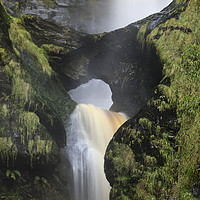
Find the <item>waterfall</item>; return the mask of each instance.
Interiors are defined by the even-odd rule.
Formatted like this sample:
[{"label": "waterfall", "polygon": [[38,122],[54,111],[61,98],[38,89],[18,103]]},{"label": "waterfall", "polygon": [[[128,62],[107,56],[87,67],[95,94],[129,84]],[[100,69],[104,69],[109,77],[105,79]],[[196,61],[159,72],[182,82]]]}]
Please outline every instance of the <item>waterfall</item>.
[{"label": "waterfall", "polygon": [[109,16],[110,26],[111,30],[114,30],[118,28],[121,28],[129,24],[137,21],[157,12],[161,11],[161,10],[172,2],[172,0],[113,0],[108,2],[110,2],[110,18]]},{"label": "waterfall", "polygon": [[67,131],[67,150],[70,162],[72,166],[73,170],[73,178],[71,192],[72,190],[72,200],[108,200],[109,196],[110,186],[105,176],[104,171],[104,156],[106,148],[113,135],[119,127],[121,125],[126,121],[126,117],[121,114],[106,110],[101,109],[88,104],[78,104],[71,115],[70,124]]},{"label": "waterfall", "polygon": [[70,191],[72,200],[108,200],[109,198],[110,186],[105,176],[104,169],[104,157],[107,145],[117,130],[127,119],[123,114],[113,112],[108,109],[113,105],[111,88],[103,80],[93,79],[86,83],[81,85],[75,89],[70,90],[69,94],[72,99],[78,103],[75,109],[71,115],[69,125],[67,129],[67,141],[66,150],[69,162],[71,163],[73,178],[72,176]]}]

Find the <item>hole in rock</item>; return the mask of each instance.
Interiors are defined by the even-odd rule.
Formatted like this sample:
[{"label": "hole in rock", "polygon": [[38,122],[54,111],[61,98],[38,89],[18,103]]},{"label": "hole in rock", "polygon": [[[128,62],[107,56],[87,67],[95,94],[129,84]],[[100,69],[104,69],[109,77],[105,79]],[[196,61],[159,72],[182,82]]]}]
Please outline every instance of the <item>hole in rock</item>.
[{"label": "hole in rock", "polygon": [[112,98],[112,93],[109,85],[103,81],[99,79],[93,79],[88,82],[84,84],[81,85],[75,89],[70,90],[69,93],[70,97],[77,103],[80,104],[91,104],[95,106],[100,108],[109,110],[113,103]]}]

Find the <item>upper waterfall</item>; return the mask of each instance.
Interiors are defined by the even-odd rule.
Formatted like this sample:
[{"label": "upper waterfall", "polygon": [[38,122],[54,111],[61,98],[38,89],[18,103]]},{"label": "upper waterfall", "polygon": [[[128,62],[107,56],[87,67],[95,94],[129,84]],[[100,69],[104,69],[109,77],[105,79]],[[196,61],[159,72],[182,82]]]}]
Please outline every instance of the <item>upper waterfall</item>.
[{"label": "upper waterfall", "polygon": [[131,23],[135,22],[144,18],[150,15],[160,11],[169,4],[173,0],[114,0],[110,1],[110,19],[109,17],[110,25],[110,30],[121,28]]},{"label": "upper waterfall", "polygon": [[[73,28],[80,31],[90,33],[99,33],[112,31],[120,28],[124,27],[129,24],[146,17],[154,13],[159,12],[172,2],[172,0],[54,0],[55,5],[50,8],[46,5],[48,1],[26,0],[26,6],[19,7],[19,14],[36,14],[44,19],[48,19],[56,21],[57,23],[72,27]],[[3,0],[9,7],[9,1]]]}]

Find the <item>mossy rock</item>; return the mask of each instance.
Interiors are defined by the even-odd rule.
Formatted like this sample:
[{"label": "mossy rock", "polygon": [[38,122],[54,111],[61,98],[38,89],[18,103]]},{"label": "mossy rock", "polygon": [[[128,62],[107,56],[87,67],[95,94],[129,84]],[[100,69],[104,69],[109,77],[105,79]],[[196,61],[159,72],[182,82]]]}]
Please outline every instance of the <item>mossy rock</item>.
[{"label": "mossy rock", "polygon": [[[134,158],[140,167],[141,173],[135,173],[138,179],[121,185],[117,182],[117,178],[121,176],[119,172],[111,177],[107,176],[113,186],[111,199],[192,199],[199,198],[199,177],[198,173],[199,165],[199,157],[198,153],[199,149],[199,97],[200,93],[199,88],[199,61],[199,10],[200,6],[199,1],[193,0],[188,1],[174,1],[165,13],[156,14],[137,23],[142,26],[138,33],[138,39],[140,40],[143,51],[149,52],[156,51],[163,65],[163,78],[159,86],[159,96],[149,101],[148,105],[143,109],[133,118],[123,125],[115,135],[108,148],[106,155],[106,160],[105,171],[109,171],[109,165],[112,165],[117,156],[114,156],[110,161],[107,157],[110,150],[115,151],[114,143],[124,144],[129,145],[134,155]],[[128,185],[133,185],[133,188],[129,188]],[[126,178],[131,177],[127,174]]]},{"label": "mossy rock", "polygon": [[[148,45],[154,45],[156,48],[158,53],[164,64],[164,69],[163,73],[166,78],[170,78],[171,84],[167,86],[163,83],[160,87],[163,92],[167,97],[170,104],[177,109],[177,113],[181,127],[176,142],[179,149],[177,156],[180,162],[178,170],[179,171],[178,175],[176,188],[177,196],[182,199],[190,196],[195,187],[192,185],[198,185],[199,177],[197,172],[199,155],[195,153],[199,150],[199,143],[197,138],[199,138],[199,97],[200,93],[199,88],[199,64],[199,51],[200,53],[199,44],[199,20],[200,20],[198,11],[200,7],[199,1],[192,0],[190,1],[179,1],[179,6],[182,2],[188,5],[181,14],[179,18],[173,18],[160,25],[156,30],[151,32],[147,37]],[[185,84],[187,80],[187,84]],[[197,194],[195,194],[196,198]]]},{"label": "mossy rock", "polygon": [[[31,36],[28,31],[24,28],[24,24],[23,20],[14,18],[10,19],[1,3],[0,7],[2,10],[1,15],[2,19],[5,23],[3,36],[9,38],[11,47],[3,43],[0,49],[1,71],[0,75],[3,82],[1,85],[1,103],[0,107],[1,115],[1,137],[10,152],[16,157],[16,161],[18,160],[16,154],[20,157],[29,158],[24,160],[25,166],[29,165],[33,167],[33,158],[36,157],[37,163],[46,164],[51,162],[54,166],[59,159],[51,159],[51,154],[59,157],[59,148],[65,145],[65,123],[73,109],[75,104],[71,100],[65,89],[62,86],[54,71],[49,64],[45,52],[33,43]],[[2,155],[2,162],[5,160],[5,163],[11,165],[8,161],[9,157],[4,159]],[[44,157],[46,157],[46,161],[44,161]],[[12,165],[16,165],[13,161]]]},{"label": "mossy rock", "polygon": [[[166,98],[156,89],[154,96],[146,107],[145,107],[134,117],[126,122],[115,134],[106,151],[105,160],[105,171],[107,178],[111,184],[112,188],[111,193],[111,199],[141,199],[156,198],[154,199],[166,198],[168,192],[171,188],[174,180],[174,176],[177,169],[177,163],[169,159],[172,154],[177,151],[175,144],[175,138],[180,127],[177,121],[177,118],[173,108],[167,106],[161,108],[164,101],[167,104]],[[164,181],[165,177],[166,176],[170,176]],[[168,167],[171,167],[169,171],[167,171]],[[160,182],[162,179],[164,182]]]},{"label": "mossy rock", "polygon": [[[59,172],[55,172],[56,167],[60,164],[60,150],[65,144],[66,137],[65,126],[66,121],[76,104],[70,98],[53,69],[50,66],[46,52],[34,43],[29,32],[25,29],[23,20],[15,18],[10,18],[0,3],[0,17],[4,23],[0,24],[1,28],[0,39],[0,79],[1,81],[0,88],[0,161],[1,165],[0,170],[1,184],[0,198],[9,199],[39,199],[44,197],[50,199],[68,199],[68,193],[60,180]],[[51,189],[51,193],[46,192]]]}]

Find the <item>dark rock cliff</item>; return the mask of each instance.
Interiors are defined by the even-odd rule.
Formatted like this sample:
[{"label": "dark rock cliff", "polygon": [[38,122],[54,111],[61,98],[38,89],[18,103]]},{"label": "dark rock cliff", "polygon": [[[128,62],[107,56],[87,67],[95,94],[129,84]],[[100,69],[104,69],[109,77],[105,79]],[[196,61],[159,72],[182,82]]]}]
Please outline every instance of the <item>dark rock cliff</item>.
[{"label": "dark rock cliff", "polygon": [[[133,115],[146,103],[152,92],[153,87],[158,84],[161,77],[161,70],[159,60],[154,53],[152,57],[144,54],[140,47],[140,43],[136,39],[139,28],[143,23],[131,25],[124,29],[105,34],[91,35],[77,32],[70,28],[62,26],[35,16],[26,16],[24,15],[20,18],[9,18],[1,3],[2,30],[1,51],[1,69],[2,67],[1,79],[4,84],[1,87],[1,153],[2,179],[2,186],[10,177],[7,173],[14,174],[19,180],[19,184],[23,180],[25,181],[19,189],[23,191],[23,187],[29,187],[30,191],[27,195],[37,198],[42,194],[46,198],[68,198],[67,189],[63,186],[68,183],[63,180],[56,171],[61,159],[60,150],[65,144],[65,123],[74,106],[67,93],[67,90],[71,89],[87,81],[92,78],[100,78],[109,83],[113,92],[113,97],[114,103],[113,110],[122,110]],[[17,190],[17,183],[10,189],[2,189],[5,193]],[[46,189],[55,187],[55,192],[47,193]],[[37,189],[38,185],[44,185],[43,190]],[[15,172],[21,172],[19,178]],[[51,183],[46,183],[47,178]],[[57,188],[61,188],[60,194]],[[23,195],[23,192],[17,195]]]},{"label": "dark rock cliff", "polygon": [[86,82],[92,78],[100,78],[110,85],[113,95],[114,104],[111,110],[118,111],[123,111],[132,116],[137,113],[140,108],[144,105],[150,97],[154,87],[156,86],[161,78],[161,72],[162,68],[159,60],[154,51],[150,54],[146,51],[141,49],[141,45],[137,39],[137,34],[140,26],[146,22],[141,20],[141,23],[131,25],[123,29],[122,29],[108,33],[104,33],[97,35],[90,35],[77,32],[70,28],[61,26],[34,16],[23,16],[25,27],[30,33],[33,40],[39,47],[45,50],[49,58],[49,63],[56,72],[66,90],[74,88],[81,84]]}]

